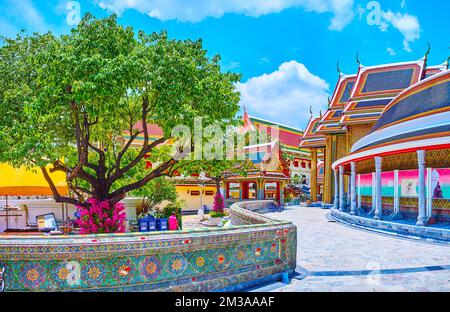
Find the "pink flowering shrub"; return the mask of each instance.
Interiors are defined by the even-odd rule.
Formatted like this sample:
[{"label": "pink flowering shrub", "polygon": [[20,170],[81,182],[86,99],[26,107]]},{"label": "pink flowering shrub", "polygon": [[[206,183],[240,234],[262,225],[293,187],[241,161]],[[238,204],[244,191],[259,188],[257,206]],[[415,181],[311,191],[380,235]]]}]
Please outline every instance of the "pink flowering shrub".
[{"label": "pink flowering shrub", "polygon": [[94,198],[91,198],[86,201],[90,204],[88,208],[77,206],[80,217],[76,222],[76,225],[80,227],[80,234],[114,233],[121,233],[125,232],[125,220],[126,216],[124,211],[125,207],[122,203],[118,203],[112,206],[108,200],[103,201],[99,201]]},{"label": "pink flowering shrub", "polygon": [[221,193],[218,192],[214,197],[214,201],[212,209],[214,211],[222,214],[224,213],[225,205],[224,198]]}]

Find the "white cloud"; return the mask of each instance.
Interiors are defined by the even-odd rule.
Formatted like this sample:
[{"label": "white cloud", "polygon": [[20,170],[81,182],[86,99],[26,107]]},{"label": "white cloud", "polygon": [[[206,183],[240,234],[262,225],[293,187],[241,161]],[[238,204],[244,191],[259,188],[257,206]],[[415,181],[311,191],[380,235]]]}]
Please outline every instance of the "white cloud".
[{"label": "white cloud", "polygon": [[277,70],[271,73],[252,78],[246,82],[237,84],[237,88],[241,93],[241,104],[246,106],[250,114],[273,121],[301,128],[305,128],[310,116],[309,109],[312,105],[315,116],[319,114],[320,108],[324,113],[327,107],[328,90],[329,86],[326,81],[310,72],[304,65],[295,61],[282,63]]},{"label": "white cloud", "polygon": [[380,27],[381,31],[387,31],[390,26],[392,26],[398,30],[404,36],[403,45],[404,50],[408,52],[412,52],[410,45],[413,42],[419,39],[421,35],[421,28],[420,23],[417,17],[413,15],[407,13],[403,14],[398,12],[395,13],[390,10],[386,12],[382,11],[382,21]]},{"label": "white cloud", "polygon": [[396,54],[396,53],[394,49],[390,47],[388,47],[387,49],[387,53],[388,52],[390,56],[395,56]]},{"label": "white cloud", "polygon": [[145,0],[93,0],[102,8],[120,14],[128,9],[134,9],[140,12],[163,21],[170,20],[178,20],[184,22],[198,22],[208,17],[220,17],[227,13],[244,14],[244,15],[256,17],[272,13],[277,13],[288,8],[298,7],[303,9],[308,12],[325,13],[329,13],[333,14],[330,23],[329,29],[339,31],[343,29],[353,18],[353,0],[248,0]]}]

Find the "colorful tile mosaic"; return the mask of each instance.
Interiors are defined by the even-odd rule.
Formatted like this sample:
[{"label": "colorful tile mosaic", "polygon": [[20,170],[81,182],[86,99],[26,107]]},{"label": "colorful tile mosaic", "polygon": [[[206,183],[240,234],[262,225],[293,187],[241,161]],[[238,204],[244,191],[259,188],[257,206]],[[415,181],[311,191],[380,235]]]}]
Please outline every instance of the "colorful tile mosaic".
[{"label": "colorful tile mosaic", "polygon": [[55,237],[31,237],[21,238],[13,237],[0,239],[0,268],[5,267],[5,291],[63,291],[172,290],[189,290],[206,291],[238,284],[258,277],[295,269],[296,263],[296,227],[289,222],[277,221],[242,208],[237,204],[231,208],[231,218],[238,226],[226,229],[200,229],[166,233],[132,233],[116,235],[98,235]]}]

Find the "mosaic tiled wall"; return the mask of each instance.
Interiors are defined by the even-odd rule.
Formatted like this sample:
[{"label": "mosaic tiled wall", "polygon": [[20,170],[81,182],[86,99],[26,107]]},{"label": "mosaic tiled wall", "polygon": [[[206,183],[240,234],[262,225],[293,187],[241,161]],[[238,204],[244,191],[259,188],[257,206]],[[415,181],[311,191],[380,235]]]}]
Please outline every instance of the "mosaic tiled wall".
[{"label": "mosaic tiled wall", "polygon": [[208,291],[242,283],[272,274],[295,269],[296,263],[296,227],[288,222],[279,222],[237,207],[232,208],[232,215],[247,220],[249,225],[238,226],[227,229],[202,229],[178,232],[146,234],[134,233],[110,235],[95,235],[55,238],[38,238],[34,237],[6,238],[0,240],[0,268],[5,266],[5,291],[67,291],[90,290],[110,291],[157,290],[175,291],[179,290],[192,291]]}]

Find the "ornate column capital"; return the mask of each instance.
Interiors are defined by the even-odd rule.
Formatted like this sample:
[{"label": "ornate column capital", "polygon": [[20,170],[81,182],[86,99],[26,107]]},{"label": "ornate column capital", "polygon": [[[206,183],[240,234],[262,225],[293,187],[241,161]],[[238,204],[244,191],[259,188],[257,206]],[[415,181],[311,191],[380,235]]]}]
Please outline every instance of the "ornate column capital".
[{"label": "ornate column capital", "polygon": [[425,165],[425,157],[426,153],[425,150],[417,150],[418,162],[419,165]]},{"label": "ornate column capital", "polygon": [[377,156],[377,157],[374,158],[375,162],[375,169],[377,170],[381,170],[382,168],[382,157]]}]

